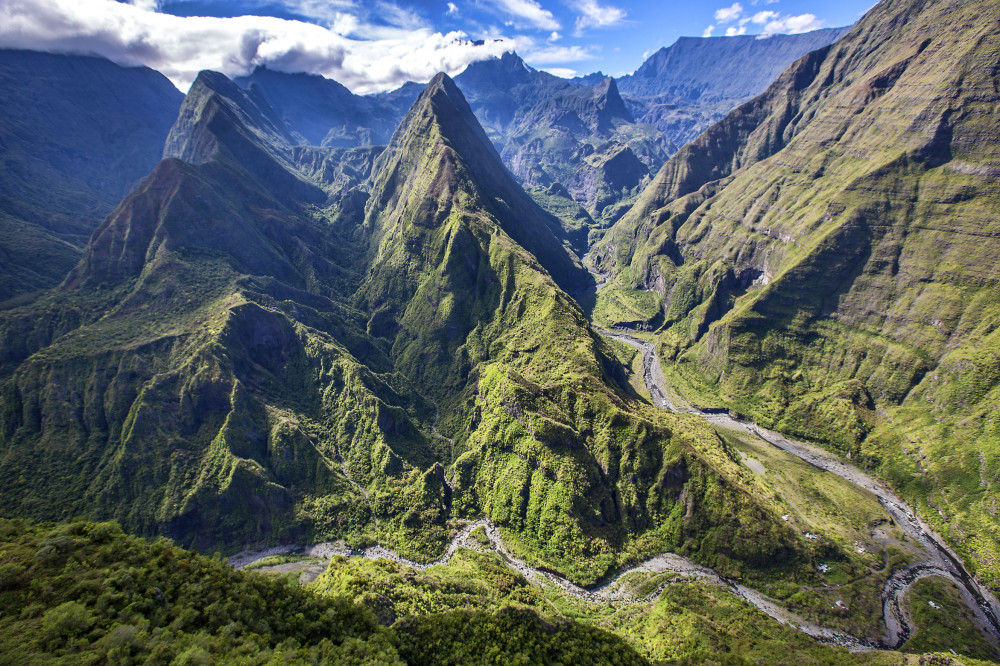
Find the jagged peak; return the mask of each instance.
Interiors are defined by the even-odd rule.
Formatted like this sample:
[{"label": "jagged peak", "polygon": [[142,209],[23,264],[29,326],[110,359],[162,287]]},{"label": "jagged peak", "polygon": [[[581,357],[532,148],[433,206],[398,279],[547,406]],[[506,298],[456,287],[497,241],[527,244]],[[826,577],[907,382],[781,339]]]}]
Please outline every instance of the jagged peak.
[{"label": "jagged peak", "polygon": [[[377,176],[366,210],[366,218],[376,226],[395,223],[401,213],[384,213],[412,206],[412,202],[422,201],[422,209],[410,217],[423,217],[433,227],[451,210],[456,189],[460,187],[456,174],[464,172],[470,177],[465,181],[480,201],[478,205],[488,210],[502,229],[537,258],[562,287],[573,290],[586,282],[587,277],[569,255],[552,231],[560,226],[558,221],[540,208],[523,190],[507,169],[458,87],[447,74],[439,73],[425,87],[394,134],[389,147],[380,157],[375,169]],[[427,190],[419,196],[409,189],[418,183]],[[436,202],[432,208],[428,202]]]},{"label": "jagged peak", "polygon": [[485,151],[491,159],[500,162],[500,157],[472,111],[466,99],[451,77],[442,72],[434,76],[421,93],[393,135],[390,147],[397,149],[414,136],[427,136],[435,125],[445,143],[454,144],[459,153],[468,159],[472,157],[470,151]]},{"label": "jagged peak", "polygon": [[206,126],[218,112],[229,114],[231,122],[242,126],[260,137],[272,147],[289,148],[292,142],[280,119],[259,92],[253,89],[245,91],[221,73],[206,70],[199,73],[183,102],[178,118],[166,140],[163,154],[164,158],[177,158],[194,163],[202,163],[212,158],[219,146],[218,136]]},{"label": "jagged peak", "polygon": [[593,88],[595,96],[602,97],[606,97],[610,99],[618,98],[620,101],[620,96],[615,79],[607,75],[602,81],[596,84]]},{"label": "jagged peak", "polygon": [[503,53],[499,60],[502,68],[509,71],[515,71],[522,70],[532,72],[532,68],[528,66],[520,56],[514,51],[509,51],[504,53]]},{"label": "jagged peak", "polygon": [[607,77],[592,88],[592,92],[599,108],[612,117],[622,118],[630,122],[635,122],[619,92],[617,84],[614,78]]},{"label": "jagged peak", "polygon": [[504,52],[500,57],[492,56],[486,59],[470,63],[458,77],[462,80],[470,78],[479,79],[487,79],[497,86],[501,87],[527,81],[539,72],[525,63],[523,59],[514,51]]}]

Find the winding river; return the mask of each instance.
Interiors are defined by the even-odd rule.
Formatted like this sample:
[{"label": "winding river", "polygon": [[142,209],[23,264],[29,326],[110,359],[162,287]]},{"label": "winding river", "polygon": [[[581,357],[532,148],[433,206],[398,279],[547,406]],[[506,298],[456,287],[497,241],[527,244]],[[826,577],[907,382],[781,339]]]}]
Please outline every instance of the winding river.
[{"label": "winding river", "polygon": [[[620,571],[609,582],[588,588],[581,587],[558,575],[532,566],[512,554],[506,547],[499,531],[489,520],[483,519],[469,524],[452,540],[443,556],[434,562],[422,563],[408,560],[379,545],[359,550],[328,543],[311,546],[283,546],[261,551],[246,552],[229,559],[233,567],[244,567],[270,555],[301,551],[312,557],[327,559],[335,554],[373,559],[389,559],[419,570],[447,563],[459,548],[481,551],[489,549],[498,553],[509,567],[533,581],[551,584],[584,600],[629,603],[649,603],[656,599],[667,582],[640,600],[631,595],[624,577],[634,573],[674,573],[689,580],[694,579],[724,587],[779,622],[795,628],[823,642],[839,645],[855,651],[899,648],[913,632],[912,621],[905,610],[904,599],[913,583],[923,577],[940,576],[954,581],[981,629],[996,648],[1000,634],[1000,604],[990,591],[977,581],[938,535],[925,524],[905,502],[882,482],[850,464],[815,446],[789,439],[729,413],[710,413],[687,406],[676,405],[670,400],[666,381],[652,344],[621,330],[599,332],[603,336],[626,343],[643,353],[644,380],[655,405],[661,409],[696,415],[713,425],[752,435],[823,470],[834,474],[874,494],[893,519],[918,546],[924,556],[922,560],[892,574],[882,592],[884,631],[880,641],[857,637],[809,622],[773,599],[675,553],[663,553]],[[483,527],[489,543],[488,548],[469,536],[477,527]]]},{"label": "winding river", "polygon": [[919,546],[926,558],[894,573],[885,584],[882,595],[885,630],[879,645],[873,647],[896,648],[906,641],[913,631],[912,622],[904,610],[903,600],[911,585],[920,577],[941,576],[956,582],[965,603],[973,613],[981,629],[996,647],[1000,634],[1000,604],[992,593],[969,573],[958,557],[932,529],[926,525],[906,503],[885,484],[854,466],[815,446],[790,439],[730,413],[710,413],[690,407],[675,406],[668,396],[667,385],[653,345],[624,331],[599,331],[606,337],[626,343],[643,353],[644,381],[657,407],[675,412],[697,415],[713,425],[752,435],[823,470],[832,473],[873,494],[894,520]]}]

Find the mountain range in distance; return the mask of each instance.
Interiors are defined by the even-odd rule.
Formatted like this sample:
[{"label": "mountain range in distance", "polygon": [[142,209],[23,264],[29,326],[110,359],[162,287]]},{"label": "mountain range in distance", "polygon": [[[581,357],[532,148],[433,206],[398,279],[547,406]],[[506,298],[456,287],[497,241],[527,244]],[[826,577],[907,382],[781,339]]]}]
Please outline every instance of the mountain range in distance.
[{"label": "mountain range in distance", "polygon": [[0,599],[0,646],[14,660],[295,663],[991,663],[1000,656],[996,417],[998,403],[996,225],[998,25],[986,0],[882,1],[850,28],[768,38],[685,38],[651,56],[632,76],[564,79],[533,69],[512,53],[388,93],[360,97],[333,80],[260,68],[236,79],[205,70],[183,96],[159,73],[90,57],[0,50],[0,170]]}]

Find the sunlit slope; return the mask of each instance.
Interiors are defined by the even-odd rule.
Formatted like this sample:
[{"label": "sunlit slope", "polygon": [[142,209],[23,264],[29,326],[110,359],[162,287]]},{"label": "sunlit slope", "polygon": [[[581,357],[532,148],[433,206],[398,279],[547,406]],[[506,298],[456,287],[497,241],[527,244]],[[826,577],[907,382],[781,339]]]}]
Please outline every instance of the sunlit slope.
[{"label": "sunlit slope", "polygon": [[3,313],[4,350],[0,477],[6,486],[2,511],[39,518],[112,517],[134,532],[167,534],[185,544],[230,550],[265,543],[345,538],[360,544],[377,541],[411,558],[433,558],[446,546],[456,520],[490,515],[520,555],[589,583],[627,560],[670,549],[684,552],[731,575],[812,575],[805,545],[743,471],[734,452],[700,421],[657,413],[635,395],[604,342],[569,295],[593,282],[557,237],[559,226],[515,184],[450,78],[439,76],[423,92],[385,152],[294,146],[266,102],[216,74],[201,74],[169,138],[166,158],[97,231],[77,268],[36,306]]},{"label": "sunlit slope", "polygon": [[[881,2],[838,43],[798,60],[766,93],[741,107],[677,154],[632,209],[595,250],[595,265],[613,274],[615,282],[596,311],[611,320],[648,322],[661,331],[662,351],[677,379],[696,401],[722,402],[784,430],[865,455],[922,505],[973,563],[996,572],[997,524],[987,491],[995,476],[998,455],[991,417],[997,403],[996,325],[1000,314],[997,265],[998,147],[996,60],[1000,39],[993,3],[957,2]],[[906,436],[892,427],[892,420],[908,422]]]}]

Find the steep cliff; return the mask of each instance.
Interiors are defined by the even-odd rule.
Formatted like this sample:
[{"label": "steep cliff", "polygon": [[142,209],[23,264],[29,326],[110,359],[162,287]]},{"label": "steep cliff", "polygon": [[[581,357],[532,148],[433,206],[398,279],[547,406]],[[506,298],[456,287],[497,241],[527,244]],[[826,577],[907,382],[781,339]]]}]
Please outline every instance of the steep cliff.
[{"label": "steep cliff", "polygon": [[698,401],[720,402],[792,433],[813,437],[866,460],[919,503],[928,518],[939,523],[971,563],[996,582],[999,527],[989,492],[999,457],[992,417],[999,396],[994,349],[997,317],[997,187],[998,139],[996,54],[1000,38],[991,2],[881,2],[838,43],[807,55],[783,73],[764,94],[743,105],[678,153],[594,252],[595,265],[613,275],[614,283],[600,309],[610,320],[646,322],[657,329],[670,370]]}]

